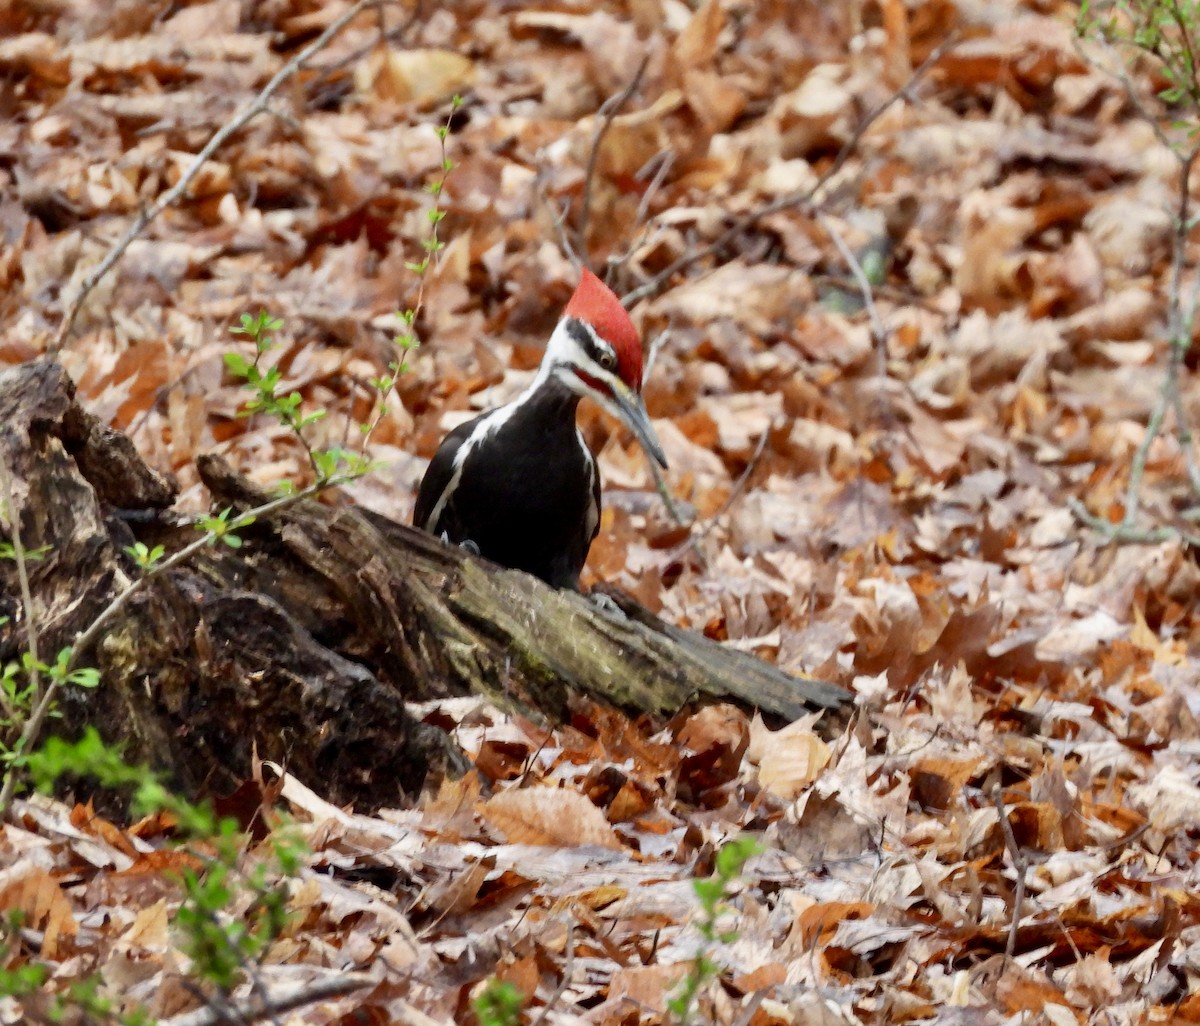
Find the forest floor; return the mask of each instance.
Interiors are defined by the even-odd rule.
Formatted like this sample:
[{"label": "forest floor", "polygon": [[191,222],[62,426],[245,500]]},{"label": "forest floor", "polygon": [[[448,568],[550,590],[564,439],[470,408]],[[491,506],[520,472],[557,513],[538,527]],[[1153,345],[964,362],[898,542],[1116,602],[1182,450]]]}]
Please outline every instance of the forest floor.
[{"label": "forest floor", "polygon": [[[264,775],[247,786],[304,835],[303,867],[284,879],[294,916],[232,997],[254,1019],[263,993],[301,995],[276,1022],[468,1023],[472,998],[490,977],[517,987],[526,1023],[654,1024],[702,946],[720,968],[692,1019],[749,1026],[917,1022],[1126,1024],[1199,1019],[1200,627],[1187,446],[1169,429],[1147,449],[1136,543],[1119,543],[1080,518],[1121,521],[1134,453],[1163,394],[1169,320],[1200,249],[1176,238],[1180,163],[1156,131],[1157,101],[1112,73],[1121,56],[1077,41],[1073,5],[1050,2],[638,0],[611,2],[383,4],[355,18],[207,161],[182,201],[148,225],[61,333],[65,309],[119,234],[181,175],[202,145],[350,4],[297,0],[172,3],[15,0],[0,12],[0,363],[20,363],[56,347],[86,406],[181,483],[183,509],[206,508],[194,457],[218,450],[257,482],[306,481],[308,458],[288,429],[239,413],[247,395],[224,368],[239,315],[264,309],[283,321],[271,359],[321,420],[307,431],[313,446],[355,444],[403,309],[416,308],[420,346],[370,444],[382,467],[340,495],[404,522],[426,462],[449,427],[524,387],[584,259],[624,293],[644,289],[631,311],[654,355],[644,395],[668,458],[669,511],[634,440],[585,402],[580,426],[599,455],[607,508],[583,583],[615,583],[672,622],[855,692],[853,723],[835,738],[807,719],[774,731],[735,708],[716,707],[660,724],[593,707],[551,730],[464,698],[422,710],[452,730],[474,769],[374,817],[327,805],[316,782]],[[0,999],[0,1022],[31,1022],[91,973],[120,1006],[166,1019],[199,1006],[177,920],[180,865],[163,818],[112,824],[83,807],[28,796],[0,834],[0,906],[26,913],[2,961],[49,967],[42,996]],[[720,845],[745,832],[763,845],[730,885],[721,941],[703,942],[694,880],[710,874]],[[414,275],[444,157],[448,160],[437,266]],[[1200,398],[1185,362],[1175,411],[1197,420]],[[353,993],[324,998],[311,988],[349,975]],[[260,831],[243,856],[249,867],[268,849]]]}]

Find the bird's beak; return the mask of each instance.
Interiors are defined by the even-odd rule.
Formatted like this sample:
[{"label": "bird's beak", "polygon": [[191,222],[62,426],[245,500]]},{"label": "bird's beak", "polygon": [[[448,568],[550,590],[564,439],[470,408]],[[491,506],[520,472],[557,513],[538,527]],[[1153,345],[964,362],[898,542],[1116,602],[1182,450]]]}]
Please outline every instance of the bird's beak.
[{"label": "bird's beak", "polygon": [[652,458],[665,470],[668,466],[668,461],[653,428],[642,397],[625,385],[623,381],[614,377],[610,379],[612,383],[613,412],[630,428],[645,451]]}]

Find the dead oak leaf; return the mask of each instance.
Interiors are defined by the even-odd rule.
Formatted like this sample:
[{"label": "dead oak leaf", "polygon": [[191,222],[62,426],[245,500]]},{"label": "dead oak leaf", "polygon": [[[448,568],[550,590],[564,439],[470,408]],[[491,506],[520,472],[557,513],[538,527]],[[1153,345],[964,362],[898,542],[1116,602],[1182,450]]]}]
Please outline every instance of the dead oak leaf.
[{"label": "dead oak leaf", "polygon": [[623,846],[602,812],[580,793],[547,788],[502,791],[481,805],[478,810],[485,820],[504,834],[509,843],[548,846],[576,847],[590,845],[620,850]]}]

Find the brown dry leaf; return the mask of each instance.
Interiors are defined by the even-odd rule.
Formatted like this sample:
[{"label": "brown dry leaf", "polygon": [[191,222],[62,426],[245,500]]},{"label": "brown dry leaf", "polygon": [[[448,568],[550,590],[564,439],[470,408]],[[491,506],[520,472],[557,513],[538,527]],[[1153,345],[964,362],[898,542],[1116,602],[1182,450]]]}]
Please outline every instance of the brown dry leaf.
[{"label": "brown dry leaf", "polygon": [[63,955],[64,945],[68,947],[79,931],[73,912],[72,905],[53,876],[40,866],[29,864],[17,864],[0,871],[0,907],[11,913],[20,914],[22,925],[42,932],[41,952],[45,959],[60,959]]},{"label": "brown dry leaf", "polygon": [[[770,732],[724,709],[663,723],[574,700],[568,724],[534,728],[477,700],[422,709],[426,725],[451,732],[477,768],[402,809],[368,815],[329,803],[319,783],[277,778],[312,852],[312,870],[287,886],[296,920],[257,971],[264,988],[300,986],[332,965],[373,975],[368,991],[290,1013],[295,1021],[451,1022],[496,969],[563,1016],[614,1026],[655,1021],[694,952],[695,879],[726,839],[747,827],[768,842],[726,915],[739,939],[713,954],[728,970],[696,1016],[726,1026],[1042,1018],[1056,1025],[1200,1019],[1188,982],[1200,905],[1185,892],[1195,814],[1200,571],[1187,544],[1111,545],[1076,520],[1070,500],[1119,519],[1131,460],[1162,391],[1179,161],[1143,116],[1159,110],[1152,68],[1127,69],[1143,112],[1117,76],[1079,60],[1068,13],[1049,3],[889,0],[850,7],[720,0],[518,4],[433,5],[415,22],[393,5],[360,16],[272,99],[273,111],[228,138],[180,202],[162,214],[97,286],[61,356],[91,413],[130,429],[143,457],[180,475],[184,511],[208,508],[193,458],[214,445],[265,485],[308,468],[303,450],[269,418],[236,416],[246,397],[223,371],[227,324],[262,307],[286,322],[274,360],[309,410],[327,410],[310,441],[341,446],[369,414],[368,380],[384,370],[396,311],[422,299],[419,349],[374,440],[387,469],[356,486],[353,497],[402,520],[443,430],[528,385],[581,260],[630,290],[691,256],[633,314],[647,341],[664,332],[644,394],[670,458],[669,489],[695,511],[694,523],[670,519],[636,443],[593,404],[580,404],[579,424],[598,454],[607,502],[589,573],[636,595],[670,621],[855,691],[860,712],[849,734],[833,721]],[[9,85],[0,143],[0,362],[38,357],[83,278],[222,124],[347,5],[263,3],[248,20],[236,0],[209,0],[168,11],[122,2],[26,4],[0,16],[0,69]],[[37,867],[45,875],[7,894],[40,910],[51,1001],[95,966],[111,989],[160,1020],[195,1006],[172,930],[178,871],[203,863],[167,845],[171,818],[90,826],[50,799],[18,800],[0,837],[0,881]],[[1189,473],[1173,410],[1146,463],[1141,520],[1188,529]],[[763,209],[814,188],[865,113],[885,107],[816,202],[870,267],[879,341],[842,254],[804,206]],[[447,139],[442,258],[421,287],[404,265],[417,257],[441,157],[434,104],[470,85]],[[1014,958],[1001,960],[1013,914],[1012,858],[986,790],[1000,773],[1008,823],[1030,857]],[[647,58],[645,72],[597,153],[588,240],[574,238],[601,107]],[[916,88],[894,95],[916,63],[950,36],[956,40]],[[1195,420],[1200,402],[1189,357],[1177,406]],[[0,1017],[31,1022],[43,1009],[8,1004]],[[484,777],[524,784],[487,798]],[[850,297],[835,311],[817,296]]]},{"label": "brown dry leaf", "polygon": [[869,916],[874,911],[875,905],[864,902],[828,902],[815,904],[803,911],[797,919],[797,925],[803,945],[812,946],[826,943],[843,921],[850,919],[859,919]]},{"label": "brown dry leaf", "polygon": [[750,725],[750,737],[746,755],[747,761],[758,766],[758,781],[768,791],[785,800],[795,799],[818,777],[831,758],[830,747],[812,730],[820,714],[803,718],[773,732],[766,728],[760,716],[756,714]]},{"label": "brown dry leaf", "polygon": [[[619,967],[611,977],[606,1002],[594,1011],[593,1022],[625,1022],[630,1007],[645,1009],[652,1014],[661,1015],[666,1012],[666,1003],[672,992],[687,973],[687,964]],[[611,1014],[617,1018],[608,1019]]]},{"label": "brown dry leaf", "polygon": [[455,51],[435,49],[400,50],[389,48],[376,48],[355,69],[355,87],[361,93],[385,101],[412,102],[431,107],[450,99],[453,95],[468,92],[475,79],[474,64],[470,59]]},{"label": "brown dry leaf", "polygon": [[602,812],[585,797],[575,792],[543,787],[505,790],[476,806],[484,819],[503,833],[509,843],[558,846],[577,846],[592,845],[619,851],[623,846]]},{"label": "brown dry leaf", "polygon": [[779,139],[777,155],[785,160],[796,158],[808,158],[814,148],[831,140],[834,127],[849,113],[853,100],[852,94],[843,84],[845,69],[835,63],[816,66],[796,91],[777,99],[772,112],[778,126]]},{"label": "brown dry leaf", "polygon": [[674,44],[672,64],[687,71],[712,61],[724,23],[725,17],[719,0],[706,0],[692,16]]}]

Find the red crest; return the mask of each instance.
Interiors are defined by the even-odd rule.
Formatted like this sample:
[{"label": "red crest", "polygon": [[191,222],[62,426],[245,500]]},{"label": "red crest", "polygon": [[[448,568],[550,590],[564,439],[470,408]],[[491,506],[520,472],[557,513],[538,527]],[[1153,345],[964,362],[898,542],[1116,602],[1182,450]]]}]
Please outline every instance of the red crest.
[{"label": "red crest", "polygon": [[617,296],[591,271],[584,267],[578,285],[564,311],[565,315],[574,317],[590,325],[597,334],[613,346],[618,360],[617,374],[631,389],[640,392],[642,382],[643,362],[642,345],[635,326]]}]

